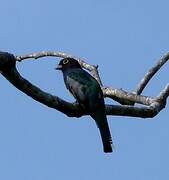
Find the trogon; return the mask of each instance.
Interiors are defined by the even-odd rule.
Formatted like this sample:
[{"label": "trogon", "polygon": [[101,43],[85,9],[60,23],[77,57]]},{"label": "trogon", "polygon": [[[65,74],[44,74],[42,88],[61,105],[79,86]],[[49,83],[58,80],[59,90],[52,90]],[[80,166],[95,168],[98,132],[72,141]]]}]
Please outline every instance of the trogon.
[{"label": "trogon", "polygon": [[112,140],[111,135],[108,124],[105,112],[105,106],[103,94],[102,90],[97,80],[86,71],[82,68],[78,61],[72,58],[65,58],[61,60],[56,68],[57,70],[61,70],[63,74],[65,84],[67,88],[71,93],[79,104],[85,108],[85,109],[89,114],[95,121],[100,131],[101,137],[103,144],[103,148],[105,153],[109,153],[112,152]]}]

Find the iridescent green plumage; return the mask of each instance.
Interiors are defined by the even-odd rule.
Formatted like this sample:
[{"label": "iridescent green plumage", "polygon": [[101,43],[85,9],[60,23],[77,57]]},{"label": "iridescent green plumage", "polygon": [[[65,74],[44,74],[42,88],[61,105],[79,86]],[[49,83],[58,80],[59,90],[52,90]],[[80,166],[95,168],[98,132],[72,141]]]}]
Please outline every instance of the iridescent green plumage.
[{"label": "iridescent green plumage", "polygon": [[75,59],[71,58],[66,58],[62,60],[61,60],[59,64],[57,69],[58,69],[62,70],[65,83],[65,84],[67,88],[72,94],[75,98],[79,104],[83,105],[90,115],[95,121],[100,131],[101,136],[103,144],[104,152],[112,152],[112,143],[111,136],[106,116],[105,111],[105,107],[103,95],[101,88],[96,79],[92,77],[89,73],[82,69],[79,63]]}]

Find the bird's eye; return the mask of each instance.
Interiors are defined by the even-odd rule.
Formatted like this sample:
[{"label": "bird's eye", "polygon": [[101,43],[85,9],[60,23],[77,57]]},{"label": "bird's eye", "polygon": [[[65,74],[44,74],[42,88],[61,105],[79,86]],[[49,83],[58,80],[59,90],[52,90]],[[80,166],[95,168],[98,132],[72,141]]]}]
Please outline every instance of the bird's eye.
[{"label": "bird's eye", "polygon": [[70,60],[66,59],[63,61],[63,64],[67,64],[69,61]]}]

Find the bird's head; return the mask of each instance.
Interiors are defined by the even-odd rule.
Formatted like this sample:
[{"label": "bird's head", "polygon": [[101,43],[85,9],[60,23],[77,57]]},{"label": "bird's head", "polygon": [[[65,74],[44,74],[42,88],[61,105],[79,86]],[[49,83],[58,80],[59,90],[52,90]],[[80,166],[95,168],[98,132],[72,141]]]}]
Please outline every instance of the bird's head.
[{"label": "bird's head", "polygon": [[58,65],[55,69],[58,70],[62,70],[62,71],[66,70],[70,68],[81,68],[81,67],[78,61],[73,58],[65,58],[61,60]]}]

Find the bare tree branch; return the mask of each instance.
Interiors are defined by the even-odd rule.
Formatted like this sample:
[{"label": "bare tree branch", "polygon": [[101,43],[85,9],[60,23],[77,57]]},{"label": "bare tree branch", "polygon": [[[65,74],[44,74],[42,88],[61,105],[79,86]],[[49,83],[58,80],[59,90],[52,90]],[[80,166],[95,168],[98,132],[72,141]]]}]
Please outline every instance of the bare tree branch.
[{"label": "bare tree branch", "polygon": [[167,84],[165,88],[161,91],[158,97],[158,99],[161,99],[162,101],[166,101],[166,100],[169,95],[169,84]]},{"label": "bare tree branch", "polygon": [[108,115],[115,116],[113,115],[120,116],[126,116],[133,117],[148,118],[152,118],[158,114],[162,109],[160,104],[156,105],[158,106],[152,105],[154,106],[142,107],[135,107],[126,105],[122,106],[118,105],[106,105],[106,114]]},{"label": "bare tree branch", "polygon": [[[17,88],[23,92],[37,101],[47,106],[55,109],[71,117],[79,117],[84,115],[88,115],[85,109],[76,103],[70,103],[58,97],[43,91],[39,88],[35,86],[25,79],[20,75],[16,68],[16,61],[21,61],[25,59],[32,58],[36,59],[41,57],[50,56],[61,57],[63,58],[68,57],[72,57],[80,61],[82,67],[83,67],[92,73],[95,77],[99,78],[99,74],[97,70],[97,66],[94,66],[87,63],[85,61],[70,55],[60,52],[48,52],[42,51],[44,52],[37,53],[21,56],[15,56],[11,54],[4,52],[0,52],[0,70],[2,75]],[[169,85],[167,85],[159,94],[158,96],[154,98],[150,97],[137,95],[134,93],[129,93],[120,89],[114,89],[110,87],[102,87],[103,92],[105,97],[109,97],[121,103],[127,103],[132,105],[106,105],[106,114],[109,115],[126,116],[146,118],[151,118],[158,114],[165,107],[167,99],[169,95]],[[145,106],[137,107],[133,106],[136,103],[147,105]],[[165,60],[169,57],[165,56]],[[164,63],[163,59],[162,57],[163,65]],[[139,86],[143,87],[142,85]]]},{"label": "bare tree branch", "polygon": [[115,89],[108,87],[103,87],[103,85],[100,78],[98,70],[98,66],[91,65],[87,63],[83,60],[82,59],[66,53],[58,51],[43,51],[41,52],[33,53],[25,55],[20,56],[16,56],[17,61],[22,61],[26,59],[32,58],[36,59],[48,56],[58,57],[65,58],[70,57],[75,59],[78,60],[82,67],[89,71],[96,79],[98,81],[102,88],[104,96],[107,97],[108,97],[118,102],[123,105],[134,105],[134,103],[138,103],[146,105],[150,105],[151,101],[151,100],[149,97],[137,96],[137,93],[140,94],[145,87],[149,81],[153,76],[168,59],[169,57],[169,53],[168,53],[162,58],[159,61],[154,67],[149,70],[149,71],[142,80],[139,84],[137,89],[136,92],[130,93],[127,92],[121,89]]},{"label": "bare tree branch", "polygon": [[59,51],[43,51],[41,52],[33,53],[25,55],[20,56],[16,56],[17,61],[21,62],[22,61],[26,59],[35,58],[33,59],[38,59],[44,57],[50,56],[57,57],[66,58],[70,57],[68,58],[73,58],[77,60],[78,60],[78,61],[82,67],[90,72],[91,72],[91,73],[99,83],[102,87],[102,83],[99,75],[98,68],[98,64],[97,66],[93,65],[91,65],[87,63],[83,60],[82,59],[66,53]]},{"label": "bare tree branch", "polygon": [[137,87],[135,91],[133,92],[136,93],[138,95],[140,95],[148,83],[151,79],[157,72],[169,59],[169,52],[167,53],[156,63],[154,67],[152,67],[140,82]]},{"label": "bare tree branch", "polygon": [[148,106],[151,105],[154,100],[154,98],[146,96],[136,95],[137,94],[127,92],[121,89],[116,89],[109,87],[103,87],[102,89],[105,97],[108,97],[114,100],[115,100],[121,104],[128,105],[134,105],[134,103],[136,103],[146,105]]},{"label": "bare tree branch", "polygon": [[[139,96],[150,80],[161,67],[166,63],[169,58],[169,53],[168,53],[161,58],[154,67],[152,67],[141,81],[138,86],[136,90],[132,93],[129,93],[121,89],[114,89],[110,87],[103,87],[102,84],[98,71],[98,66],[91,65],[87,63],[83,60],[79,58],[73,56],[62,52],[46,52],[42,51],[44,52],[36,53],[24,56],[20,56],[19,59],[34,58],[36,59],[40,57],[49,56],[54,56],[66,58],[67,57],[72,57],[78,60],[82,67],[89,71],[94,76],[101,86],[105,97],[108,97],[118,102],[123,105],[129,105],[133,106],[136,102],[137,103],[145,105],[150,106],[155,100],[155,98],[153,98],[145,96]],[[162,91],[158,98],[156,98],[156,100],[163,99],[164,100],[160,102],[163,104],[165,104],[168,96],[168,90],[166,87],[165,90]]]},{"label": "bare tree branch", "polygon": [[[138,85],[136,89],[133,93],[129,93],[121,89],[115,89],[107,87],[103,87],[103,91],[105,95],[105,97],[107,97],[111,98],[116,101],[123,105],[134,105],[134,103],[138,103],[146,105],[150,105],[152,101],[153,100],[149,97],[142,96],[138,96],[136,95],[140,95],[148,83],[152,78],[160,69],[169,59],[169,52],[168,52],[153,66],[143,78]],[[166,87],[162,92],[163,100],[167,101],[166,100],[169,95],[169,91]]]}]

